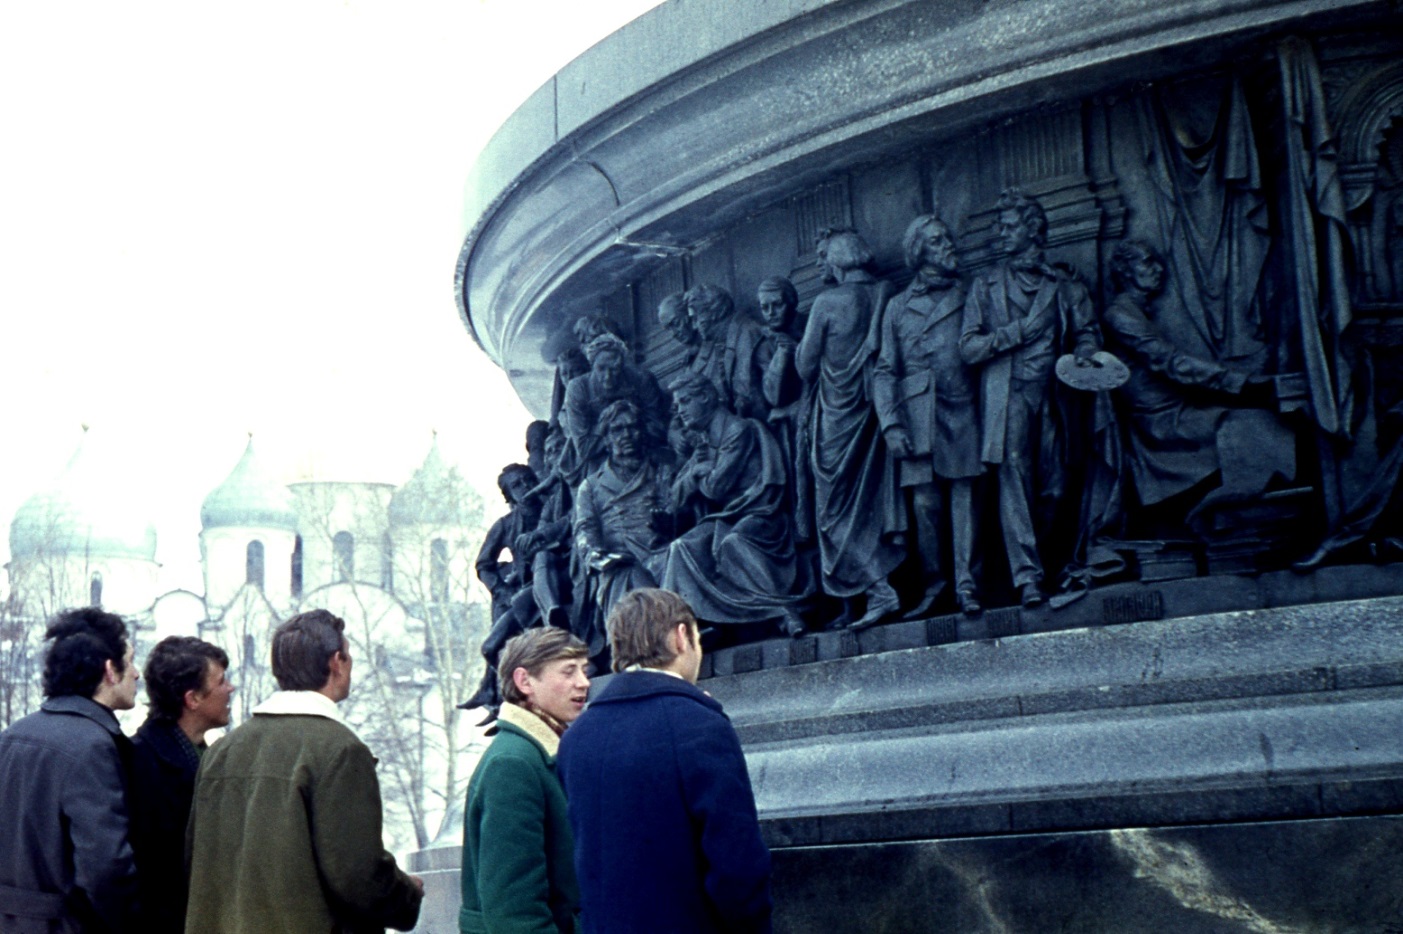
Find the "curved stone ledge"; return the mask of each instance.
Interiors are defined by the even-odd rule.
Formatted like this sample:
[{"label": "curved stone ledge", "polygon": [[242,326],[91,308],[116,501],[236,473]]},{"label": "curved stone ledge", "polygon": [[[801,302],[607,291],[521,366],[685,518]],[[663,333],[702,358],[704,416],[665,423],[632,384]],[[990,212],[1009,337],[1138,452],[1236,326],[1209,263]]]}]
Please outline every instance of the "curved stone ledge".
[{"label": "curved stone ledge", "polygon": [[1268,2],[1257,0],[1151,2],[1117,0],[1071,5],[1044,0],[926,4],[869,1],[728,6],[723,17],[714,3],[668,2],[582,55],[528,101],[496,135],[473,171],[466,210],[471,228],[460,255],[457,286],[461,313],[481,346],[508,372],[527,404],[540,408],[548,396],[549,374],[540,354],[551,332],[670,257],[693,248],[728,225],[827,176],[1015,115],[1063,103],[1125,81],[1128,74],[1145,81],[1227,57],[1239,44],[1310,25],[1324,15],[1333,27],[1388,14],[1383,0]]},{"label": "curved stone ledge", "polygon": [[1126,825],[1162,825],[1194,820],[1336,816],[1398,806],[1403,782],[1403,597],[1200,616],[932,647],[710,679],[706,686],[725,706],[745,744],[760,811],[777,846]]}]

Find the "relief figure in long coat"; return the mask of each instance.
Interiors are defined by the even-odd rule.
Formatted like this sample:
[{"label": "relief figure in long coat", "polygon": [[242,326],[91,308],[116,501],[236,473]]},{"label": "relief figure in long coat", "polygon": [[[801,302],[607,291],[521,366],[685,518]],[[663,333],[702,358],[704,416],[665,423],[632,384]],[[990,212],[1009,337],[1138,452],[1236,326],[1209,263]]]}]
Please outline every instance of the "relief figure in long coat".
[{"label": "relief figure in long coat", "polygon": [[[975,376],[961,360],[959,346],[967,290],[959,278],[955,244],[947,226],[934,215],[923,215],[910,223],[903,242],[906,260],[915,275],[908,287],[888,303],[882,319],[881,342],[873,383],[874,402],[888,448],[897,460],[900,484],[908,493],[925,592],[910,614],[919,616],[931,609],[951,576],[960,609],[971,615],[979,612],[975,564],[974,480],[985,470],[980,458]],[[940,557],[948,549],[948,562]]]},{"label": "relief figure in long coat", "polygon": [[815,385],[809,454],[814,484],[814,517],[824,593],[844,599],[867,594],[866,612],[852,626],[866,627],[898,611],[900,599],[886,577],[903,561],[904,549],[898,540],[907,526],[893,467],[880,432],[870,393],[871,371],[876,359],[879,315],[886,296],[885,287],[866,270],[873,256],[855,231],[826,231],[819,243],[820,258],[837,283],[816,297],[795,361],[801,377]]}]

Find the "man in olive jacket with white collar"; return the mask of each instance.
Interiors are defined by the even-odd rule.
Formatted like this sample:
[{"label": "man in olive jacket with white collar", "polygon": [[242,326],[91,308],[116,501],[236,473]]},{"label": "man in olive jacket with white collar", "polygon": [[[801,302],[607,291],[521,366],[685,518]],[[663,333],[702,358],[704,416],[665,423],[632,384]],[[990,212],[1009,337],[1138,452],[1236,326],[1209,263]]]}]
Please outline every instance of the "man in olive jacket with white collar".
[{"label": "man in olive jacket with white collar", "polygon": [[497,734],[471,777],[465,810],[461,905],[459,927],[461,934],[575,934],[579,929],[579,894],[573,864],[573,847],[564,792],[556,775],[555,761],[561,735],[583,710],[589,687],[586,644],[559,627],[533,628],[506,643],[499,660],[499,679],[505,700],[498,713]]},{"label": "man in olive jacket with white collar", "polygon": [[409,931],[416,923],[423,894],[423,881],[400,870],[382,843],[382,807],[373,754],[341,720],[336,704],[349,695],[352,662],[342,620],[325,610],[312,610],[296,615],[276,629],[272,644],[272,670],[281,690],[255,708],[252,718],[211,747],[201,761],[187,838],[191,880],[185,930],[205,934],[304,934],[308,932],[382,932],[387,927]]}]

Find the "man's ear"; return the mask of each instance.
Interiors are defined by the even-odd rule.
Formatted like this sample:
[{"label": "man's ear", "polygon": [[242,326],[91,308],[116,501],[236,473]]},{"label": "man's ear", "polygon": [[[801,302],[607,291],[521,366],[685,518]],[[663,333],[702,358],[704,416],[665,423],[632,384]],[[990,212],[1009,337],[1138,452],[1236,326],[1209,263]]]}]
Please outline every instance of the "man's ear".
[{"label": "man's ear", "polygon": [[517,689],[526,697],[529,699],[533,696],[534,691],[530,683],[530,673],[523,667],[518,667],[512,671],[512,680]]},{"label": "man's ear", "polygon": [[104,683],[114,685],[120,683],[121,679],[121,674],[117,669],[115,661],[111,659],[106,659],[104,665],[104,672],[103,679]]},{"label": "man's ear", "polygon": [[200,702],[200,689],[193,688],[186,691],[183,696],[183,705],[186,710],[192,710],[196,708]]}]

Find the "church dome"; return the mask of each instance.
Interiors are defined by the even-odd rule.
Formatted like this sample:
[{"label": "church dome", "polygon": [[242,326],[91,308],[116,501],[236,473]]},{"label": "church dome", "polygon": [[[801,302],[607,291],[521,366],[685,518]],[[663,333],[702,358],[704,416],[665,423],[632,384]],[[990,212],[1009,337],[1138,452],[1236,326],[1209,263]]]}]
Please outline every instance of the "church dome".
[{"label": "church dome", "polygon": [[446,526],[462,524],[463,503],[459,501],[464,492],[464,486],[455,469],[447,465],[440,454],[436,433],[432,445],[423,462],[410,479],[392,495],[388,508],[389,519],[392,526],[423,524]]},{"label": "church dome", "polygon": [[68,556],[111,559],[132,559],[155,562],[156,531],[152,522],[134,507],[129,491],[115,488],[116,482],[91,449],[86,427],[84,437],[54,486],[33,495],[18,508],[10,527],[10,551],[13,558]]},{"label": "church dome", "polygon": [[297,531],[297,517],[293,495],[287,486],[266,471],[256,456],[251,435],[242,457],[226,479],[205,498],[200,510],[201,524],[204,529],[231,527],[275,528]]}]

